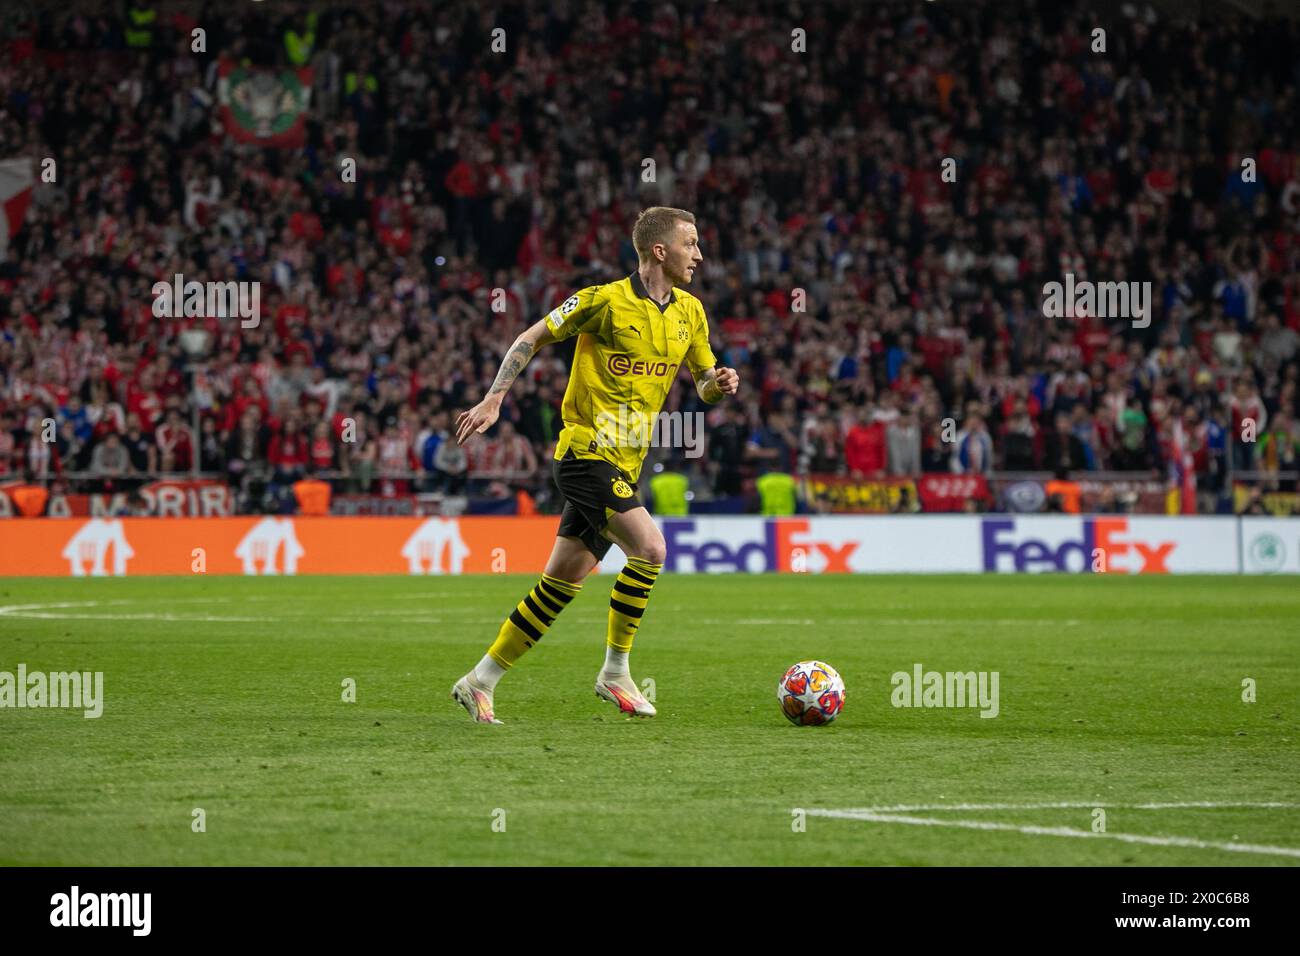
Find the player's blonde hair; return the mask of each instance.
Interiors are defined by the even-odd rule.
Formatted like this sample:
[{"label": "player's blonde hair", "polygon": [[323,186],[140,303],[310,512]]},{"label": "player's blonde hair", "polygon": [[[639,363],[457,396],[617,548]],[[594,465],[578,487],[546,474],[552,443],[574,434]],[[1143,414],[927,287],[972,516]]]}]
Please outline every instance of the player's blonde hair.
[{"label": "player's blonde hair", "polygon": [[634,247],[640,260],[644,262],[652,258],[651,249],[657,243],[666,243],[672,238],[677,222],[682,221],[692,224],[696,222],[694,214],[686,210],[671,207],[657,206],[645,209],[640,213],[633,227],[632,236]]}]

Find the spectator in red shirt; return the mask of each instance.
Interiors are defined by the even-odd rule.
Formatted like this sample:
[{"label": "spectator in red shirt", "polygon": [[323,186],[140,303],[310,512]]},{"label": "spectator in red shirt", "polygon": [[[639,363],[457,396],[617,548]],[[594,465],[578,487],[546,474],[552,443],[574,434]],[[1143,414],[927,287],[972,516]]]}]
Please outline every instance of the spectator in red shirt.
[{"label": "spectator in red shirt", "polygon": [[140,374],[138,382],[133,382],[128,388],[126,411],[130,414],[135,414],[139,419],[142,429],[146,432],[153,432],[163,409],[163,399],[157,388],[157,374],[153,366],[147,366]]},{"label": "spectator in red shirt", "polygon": [[159,451],[159,469],[164,472],[187,472],[193,467],[193,443],[190,429],[184,422],[179,411],[174,408],[167,412],[166,418],[156,431],[155,438]]},{"label": "spectator in red shirt", "polygon": [[222,430],[228,432],[233,431],[238,423],[243,421],[247,409],[251,406],[257,406],[260,422],[265,422],[269,416],[269,404],[262,394],[260,386],[256,380],[250,376],[243,381],[242,394],[226,406],[226,420],[223,424]]},{"label": "spectator in red shirt", "polygon": [[277,485],[287,485],[299,479],[305,470],[308,459],[308,442],[303,431],[299,413],[295,410],[287,415],[280,430],[271,440],[266,457],[273,470],[273,482]]},{"label": "spectator in red shirt", "polygon": [[529,482],[537,468],[537,458],[529,442],[517,432],[512,422],[503,420],[498,427],[498,435],[488,446],[483,458],[483,464],[476,477],[492,478],[510,482]]},{"label": "spectator in red shirt", "polygon": [[328,421],[320,420],[314,427],[309,452],[310,463],[313,470],[318,471],[329,471],[335,467],[335,443]]},{"label": "spectator in red shirt", "polygon": [[849,430],[845,439],[845,460],[850,474],[855,478],[876,477],[883,473],[887,464],[886,433],[884,424],[874,418],[874,407],[869,403],[857,409],[855,424]]}]

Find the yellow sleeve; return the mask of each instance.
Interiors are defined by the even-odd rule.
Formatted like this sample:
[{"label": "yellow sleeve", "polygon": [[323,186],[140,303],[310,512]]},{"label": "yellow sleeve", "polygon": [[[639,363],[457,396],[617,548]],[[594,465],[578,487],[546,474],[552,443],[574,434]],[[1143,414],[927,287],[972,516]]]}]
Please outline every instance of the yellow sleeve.
[{"label": "yellow sleeve", "polygon": [[686,361],[693,374],[717,366],[717,360],[710,346],[708,322],[701,305],[699,320],[696,326],[686,357]]},{"label": "yellow sleeve", "polygon": [[562,340],[579,333],[598,334],[608,310],[608,299],[603,286],[592,286],[577,291],[546,316],[546,325],[556,340]]}]

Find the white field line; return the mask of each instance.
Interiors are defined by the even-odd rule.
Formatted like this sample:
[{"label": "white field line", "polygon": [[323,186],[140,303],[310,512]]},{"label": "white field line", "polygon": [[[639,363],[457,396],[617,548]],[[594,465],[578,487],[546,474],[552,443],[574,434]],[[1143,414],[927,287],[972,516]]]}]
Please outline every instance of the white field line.
[{"label": "white field line", "polygon": [[[269,623],[280,622],[287,619],[264,617],[196,615],[178,615],[161,613],[113,614],[12,613],[0,613],[4,617],[20,619],[69,620],[127,621],[155,621],[185,623],[224,622],[257,623]],[[0,612],[7,610],[0,607]]]},{"label": "white field line", "polygon": [[[318,619],[313,613],[256,617],[232,616],[182,616],[147,613],[135,614],[82,614],[56,613],[60,610],[131,605],[145,603],[137,598],[100,601],[57,602],[0,606],[0,617],[54,620],[150,620],[165,621],[282,623]],[[1076,627],[1086,622],[1075,619],[1024,618],[983,619],[876,618],[861,618],[861,623],[881,627],[951,628],[955,626],[1012,627]],[[476,610],[471,608],[448,608],[439,606],[439,616],[431,618],[419,617],[417,611],[377,608],[366,617],[330,618],[341,623],[373,623],[376,616],[392,617],[396,623],[500,624],[500,619],[457,617],[460,612],[471,614]],[[682,608],[658,606],[655,617],[689,615],[692,622],[699,625],[824,627],[828,621],[805,618],[771,618],[699,617]],[[230,604],[233,598],[160,598],[167,604]],[[258,595],[238,598],[239,603],[274,600],[292,602],[311,600],[296,595],[280,598]],[[389,595],[381,600],[439,600],[434,594]],[[570,613],[565,620],[572,620],[582,615]],[[1152,624],[1156,621],[1144,619],[1143,624]],[[458,592],[465,596],[474,596],[467,592]]]},{"label": "white field line", "polygon": [[1257,809],[1300,809],[1300,803],[1286,802],[1241,802],[1195,801],[1151,803],[1119,803],[1070,801],[1065,802],[1017,803],[975,803],[881,806],[858,808],[844,808],[835,812],[872,813],[876,814],[950,810],[963,811],[1064,809],[1141,809],[1145,810],[1168,809],[1229,809],[1234,808]]},{"label": "white field line", "polygon": [[[874,618],[868,616],[859,618],[860,624],[891,627],[914,626],[937,628],[951,628],[955,626],[1080,626],[1083,621],[1070,619],[987,619],[965,620],[957,618],[941,619],[908,618],[896,619]],[[778,626],[826,626],[831,621],[825,620],[777,618],[703,618],[691,616],[692,622],[702,624]]]},{"label": "white field line", "polygon": [[[897,808],[825,809],[809,808],[805,811],[812,816],[880,823],[958,828],[985,831],[996,831],[1056,837],[1112,839],[1128,843],[1158,846],[1168,846],[1300,858],[1300,849],[1267,845],[1212,841],[1176,836],[1150,836],[1125,833],[1097,832],[1062,826],[1052,827],[983,821],[901,815]],[[934,805],[918,809],[940,810],[1047,809],[1107,807],[1137,809],[1222,808],[1296,808],[1296,804],[1250,803],[1220,803],[1207,801],[1169,804],[1138,804],[1126,805],[1094,803],[1005,804],[970,804]]]},{"label": "white field line", "polygon": [[[5,605],[0,606],[0,619],[81,620],[116,621],[152,621],[186,623],[300,623],[318,618],[311,615],[259,616],[193,614],[164,612],[112,612],[109,608],[142,603],[130,600],[116,600]],[[418,616],[412,615],[404,618],[387,618],[379,622],[373,617],[328,617],[325,623],[446,624],[500,624],[500,617],[470,619],[457,617],[451,618]],[[228,599],[169,599],[164,603],[229,603]],[[84,612],[79,609],[102,607],[109,613]]]},{"label": "white field line", "polygon": [[[161,613],[113,614],[63,614],[41,613],[16,613],[12,614],[0,614],[0,619],[125,622],[220,623],[301,624],[307,619],[303,617],[187,615],[178,615]],[[370,617],[331,617],[327,620],[315,623],[461,626],[459,625],[500,625],[502,618],[456,619],[443,619],[431,617],[389,618],[379,621]]]},{"label": "white field line", "polygon": [[[60,620],[149,620],[179,622],[263,622],[276,620],[271,618],[241,616],[180,614],[152,612],[127,613],[69,613],[64,609],[78,609],[102,607],[108,608],[134,605],[141,602],[130,600],[61,602],[8,605],[0,606],[0,618]],[[227,603],[226,599],[176,599],[165,602],[171,604],[189,603],[194,604]]]}]

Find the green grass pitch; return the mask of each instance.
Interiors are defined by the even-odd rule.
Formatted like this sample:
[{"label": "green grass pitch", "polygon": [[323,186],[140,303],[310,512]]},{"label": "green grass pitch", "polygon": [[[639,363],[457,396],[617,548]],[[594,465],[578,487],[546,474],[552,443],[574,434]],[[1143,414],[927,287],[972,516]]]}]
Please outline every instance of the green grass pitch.
[{"label": "green grass pitch", "polygon": [[[103,671],[105,704],[98,720],[70,710],[0,709],[0,863],[10,865],[511,864],[1300,865],[1300,582],[1284,578],[1041,576],[665,576],[657,587],[631,659],[635,678],[655,680],[659,718],[632,721],[594,697],[611,577],[595,577],[547,636],[499,686],[496,708],[505,726],[475,726],[449,698],[451,682],[475,662],[532,576],[0,580],[0,671]],[[925,669],[1000,672],[1000,715],[983,720],[976,709],[905,709],[891,706],[891,673]],[[834,726],[796,729],[782,718],[773,691],[786,666],[804,658],[824,658],[845,675],[846,707]],[[915,806],[886,820],[828,817],[812,811]],[[1106,834],[1093,834],[1094,806],[1106,809]],[[1256,681],[1256,703],[1243,702],[1243,679]],[[342,701],[344,679],[356,681],[356,702]],[[205,811],[206,832],[193,832],[194,809]],[[799,833],[794,808],[810,811]]]}]

